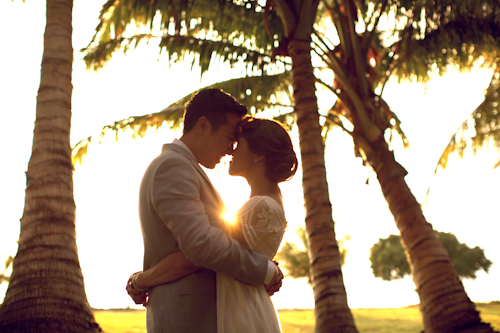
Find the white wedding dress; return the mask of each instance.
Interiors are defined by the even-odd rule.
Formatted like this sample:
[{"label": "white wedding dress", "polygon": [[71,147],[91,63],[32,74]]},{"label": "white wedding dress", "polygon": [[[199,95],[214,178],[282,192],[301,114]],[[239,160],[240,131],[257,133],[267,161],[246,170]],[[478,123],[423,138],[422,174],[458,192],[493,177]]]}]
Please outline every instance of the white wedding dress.
[{"label": "white wedding dress", "polygon": [[[217,333],[280,333],[281,329],[277,313],[264,286],[255,287],[238,281],[223,274],[217,272]],[[237,211],[235,223],[240,224],[245,240],[251,249],[265,255],[271,260],[276,254],[284,233],[286,222],[282,206],[269,196],[253,196]]]}]

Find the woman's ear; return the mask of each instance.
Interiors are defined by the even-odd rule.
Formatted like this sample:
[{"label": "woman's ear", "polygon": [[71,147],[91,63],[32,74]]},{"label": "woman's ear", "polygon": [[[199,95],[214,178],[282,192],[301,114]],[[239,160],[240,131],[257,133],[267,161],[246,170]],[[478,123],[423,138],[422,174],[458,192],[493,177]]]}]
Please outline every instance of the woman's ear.
[{"label": "woman's ear", "polygon": [[255,162],[258,162],[263,160],[264,158],[264,156],[263,155],[259,155],[261,156],[258,156],[255,158]]}]

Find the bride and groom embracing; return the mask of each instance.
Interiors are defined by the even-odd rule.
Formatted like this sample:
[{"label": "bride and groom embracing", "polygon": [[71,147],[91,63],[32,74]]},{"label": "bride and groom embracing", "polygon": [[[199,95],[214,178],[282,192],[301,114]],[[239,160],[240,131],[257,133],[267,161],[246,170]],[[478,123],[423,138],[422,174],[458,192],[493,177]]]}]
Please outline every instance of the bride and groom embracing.
[{"label": "bride and groom embracing", "polygon": [[[137,304],[147,304],[146,321],[148,332],[229,332],[270,333],[281,332],[278,316],[269,297],[281,287],[283,275],[277,264],[272,261],[282,239],[286,224],[281,195],[278,183],[289,179],[296,173],[297,161],[289,135],[277,121],[245,117],[248,109],[228,94],[218,89],[208,89],[200,91],[186,106],[182,139],[163,146],[161,154],[150,163],[141,183],[139,201],[139,214],[145,249],[144,260],[144,272],[132,274],[127,284],[127,291]],[[212,170],[227,153],[233,156],[229,169],[230,175],[245,177],[251,188],[250,198],[239,210],[234,224],[225,223],[221,214],[225,209],[223,202],[199,164]]]}]

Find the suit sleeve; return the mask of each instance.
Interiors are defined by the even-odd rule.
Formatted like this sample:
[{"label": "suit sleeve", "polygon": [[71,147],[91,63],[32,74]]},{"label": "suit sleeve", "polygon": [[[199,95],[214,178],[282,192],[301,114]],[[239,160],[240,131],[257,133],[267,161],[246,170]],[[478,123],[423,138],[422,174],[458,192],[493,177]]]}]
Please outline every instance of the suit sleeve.
[{"label": "suit sleeve", "polygon": [[167,158],[159,164],[155,171],[151,188],[152,201],[158,214],[168,229],[170,229],[180,248],[187,258],[197,266],[206,268],[223,273],[244,282],[257,286],[262,284],[266,275],[268,264],[267,258],[263,255],[246,249],[235,240],[229,237],[220,229],[211,225],[200,197],[200,186],[198,173],[189,161],[183,158]]}]

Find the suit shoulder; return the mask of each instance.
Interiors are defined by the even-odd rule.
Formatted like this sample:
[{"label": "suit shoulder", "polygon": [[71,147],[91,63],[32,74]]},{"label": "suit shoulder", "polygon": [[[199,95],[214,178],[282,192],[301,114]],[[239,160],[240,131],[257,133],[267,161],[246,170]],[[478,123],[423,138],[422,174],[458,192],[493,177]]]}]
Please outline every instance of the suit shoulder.
[{"label": "suit shoulder", "polygon": [[171,150],[168,150],[163,152],[153,160],[152,164],[154,164],[158,166],[174,166],[179,165],[185,167],[189,166],[188,165],[192,166],[192,161],[187,157],[175,151]]},{"label": "suit shoulder", "polygon": [[197,177],[198,172],[192,160],[185,156],[175,151],[165,151],[156,158],[151,164],[149,168],[153,178],[158,179],[169,180],[169,183],[179,181],[188,181],[190,178],[193,182]]}]

